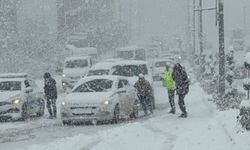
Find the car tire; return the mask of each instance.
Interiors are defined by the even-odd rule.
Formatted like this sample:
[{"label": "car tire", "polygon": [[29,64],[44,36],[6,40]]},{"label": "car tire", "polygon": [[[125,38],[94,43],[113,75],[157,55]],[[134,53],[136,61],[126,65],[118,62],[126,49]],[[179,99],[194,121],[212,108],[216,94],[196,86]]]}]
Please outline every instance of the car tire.
[{"label": "car tire", "polygon": [[68,120],[64,120],[62,121],[63,125],[71,125],[72,123],[72,122]]},{"label": "car tire", "polygon": [[21,121],[25,121],[28,117],[28,112],[27,114],[28,108],[27,109],[28,105],[26,101],[22,106],[21,109],[21,117],[17,120]]},{"label": "car tire", "polygon": [[112,124],[117,124],[119,122],[120,118],[120,111],[119,104],[117,104],[114,109],[113,115]]},{"label": "car tire", "polygon": [[138,100],[136,99],[134,102],[133,107],[133,111],[131,115],[130,113],[130,119],[134,119],[138,118],[139,114],[139,110],[138,105],[140,104]]},{"label": "car tire", "polygon": [[37,112],[37,117],[42,117],[44,114],[45,109],[45,105],[44,100],[41,99],[40,102],[41,104],[39,112]]}]

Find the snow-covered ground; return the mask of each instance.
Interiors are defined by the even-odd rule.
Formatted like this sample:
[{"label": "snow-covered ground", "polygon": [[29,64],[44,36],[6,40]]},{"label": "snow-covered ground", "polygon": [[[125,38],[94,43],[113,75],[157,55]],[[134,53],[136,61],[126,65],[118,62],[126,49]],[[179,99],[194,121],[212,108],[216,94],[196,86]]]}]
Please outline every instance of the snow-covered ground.
[{"label": "snow-covered ground", "polygon": [[37,119],[26,122],[4,123],[0,123],[0,149],[40,150],[66,150],[70,149],[79,150],[161,150],[244,150],[250,150],[250,133],[242,130],[235,120],[239,110],[231,110],[222,112],[218,112],[212,103],[208,102],[208,97],[200,87],[198,83],[194,83],[190,88],[190,92],[186,99],[186,104],[189,117],[184,119],[177,117],[180,113],[179,108],[176,115],[168,114],[169,107],[166,89],[157,84],[155,86],[157,109],[153,115],[149,117],[144,117],[136,120],[124,121],[116,125],[79,126],[62,126],[60,119],[56,120],[50,120],[45,118]]}]

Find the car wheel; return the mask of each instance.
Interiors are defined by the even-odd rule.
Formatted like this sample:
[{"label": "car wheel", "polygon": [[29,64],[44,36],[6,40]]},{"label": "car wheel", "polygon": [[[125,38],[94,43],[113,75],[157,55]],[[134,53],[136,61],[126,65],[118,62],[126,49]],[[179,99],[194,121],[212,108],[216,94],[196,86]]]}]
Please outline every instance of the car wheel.
[{"label": "car wheel", "polygon": [[71,125],[72,122],[68,120],[64,120],[62,121],[63,125]]},{"label": "car wheel", "polygon": [[21,118],[20,118],[17,120],[23,121],[28,118],[28,104],[26,102],[22,105],[21,110],[22,108],[21,113]]},{"label": "car wheel", "polygon": [[40,101],[41,105],[39,111],[37,113],[37,117],[42,117],[44,114],[45,107],[44,100],[41,99]]},{"label": "car wheel", "polygon": [[115,107],[112,121],[112,124],[117,124],[119,122],[120,118],[120,109],[118,103]]},{"label": "car wheel", "polygon": [[138,118],[139,114],[139,105],[138,107],[139,103],[138,100],[135,100],[134,104],[133,105],[133,111],[131,115],[130,114],[130,119],[134,119]]}]

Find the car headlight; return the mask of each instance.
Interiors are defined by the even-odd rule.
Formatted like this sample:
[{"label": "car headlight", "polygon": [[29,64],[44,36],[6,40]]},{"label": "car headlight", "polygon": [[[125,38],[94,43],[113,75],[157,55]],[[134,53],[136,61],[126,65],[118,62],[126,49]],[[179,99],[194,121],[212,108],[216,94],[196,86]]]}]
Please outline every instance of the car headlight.
[{"label": "car headlight", "polygon": [[16,99],[12,101],[12,104],[14,104],[18,105],[20,102],[20,100],[18,99]]},{"label": "car headlight", "polygon": [[63,73],[62,77],[66,77],[65,73],[64,75]]},{"label": "car headlight", "polygon": [[67,104],[63,101],[62,104],[64,106]]},{"label": "car headlight", "polygon": [[106,100],[102,103],[105,105],[110,105],[111,103],[111,101]]}]

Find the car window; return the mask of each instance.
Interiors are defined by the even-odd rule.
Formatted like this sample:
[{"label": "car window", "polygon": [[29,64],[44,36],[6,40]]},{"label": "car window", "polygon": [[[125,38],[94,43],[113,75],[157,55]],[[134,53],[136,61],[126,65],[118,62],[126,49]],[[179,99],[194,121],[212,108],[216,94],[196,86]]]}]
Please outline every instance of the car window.
[{"label": "car window", "polygon": [[4,82],[0,82],[0,91],[21,91],[22,87],[22,82],[20,81],[2,81]]},{"label": "car window", "polygon": [[167,63],[166,61],[159,61],[161,62],[156,62],[155,65],[155,67],[165,67]]},{"label": "car window", "polygon": [[108,75],[109,74],[109,70],[106,70],[102,69],[104,70],[101,69],[99,70],[91,70],[89,71],[87,76],[101,75]]},{"label": "car window", "polygon": [[65,66],[67,68],[83,68],[88,66],[88,60],[84,59],[79,59],[77,60],[72,60],[66,61]]},{"label": "car window", "polygon": [[118,65],[113,67],[113,71],[114,70],[112,74],[113,75],[124,76],[128,77],[139,76],[137,75],[142,74],[146,75],[148,74],[148,70],[146,64],[141,64],[143,65],[128,65],[120,66]]},{"label": "car window", "polygon": [[79,86],[74,90],[73,89],[73,93],[91,92],[108,92],[112,90],[113,81],[112,80],[104,79],[94,79],[96,80],[92,80],[84,83]]},{"label": "car window", "polygon": [[118,89],[124,88],[124,84],[123,84],[122,80],[119,80],[118,87]]}]

